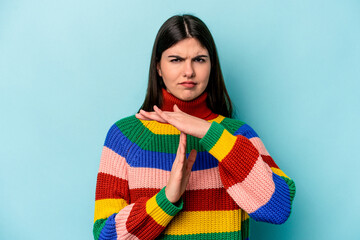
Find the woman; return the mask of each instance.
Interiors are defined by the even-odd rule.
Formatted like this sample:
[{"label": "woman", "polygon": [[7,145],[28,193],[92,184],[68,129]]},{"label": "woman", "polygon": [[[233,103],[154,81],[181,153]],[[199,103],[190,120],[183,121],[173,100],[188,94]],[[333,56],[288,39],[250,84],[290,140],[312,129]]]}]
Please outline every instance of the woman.
[{"label": "woman", "polygon": [[191,15],[172,16],[163,24],[158,33],[154,45],[151,60],[147,93],[141,109],[137,114],[117,121],[108,132],[102,153],[97,181],[94,224],[93,231],[94,239],[249,239],[249,216],[258,221],[280,224],[288,220],[295,191],[294,182],[281,171],[269,154],[255,131],[248,125],[238,120],[232,119],[232,105],[224,83],[214,41],[209,30],[201,20]]}]

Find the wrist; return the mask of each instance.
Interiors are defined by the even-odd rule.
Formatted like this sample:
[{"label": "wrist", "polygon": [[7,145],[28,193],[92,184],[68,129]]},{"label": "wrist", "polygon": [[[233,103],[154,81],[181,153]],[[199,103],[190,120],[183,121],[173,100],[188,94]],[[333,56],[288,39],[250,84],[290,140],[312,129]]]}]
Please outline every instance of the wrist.
[{"label": "wrist", "polygon": [[204,123],[201,128],[201,132],[199,136],[198,136],[200,139],[204,137],[210,128],[211,127],[211,123],[207,121],[204,120]]},{"label": "wrist", "polygon": [[166,199],[173,204],[176,205],[175,203],[177,203],[179,201],[180,197],[178,198],[176,198],[172,196],[168,193],[168,190],[166,186],[164,190]]},{"label": "wrist", "polygon": [[[152,212],[150,208],[153,208],[158,210],[158,206],[161,210],[160,213],[167,213],[164,215],[169,216],[175,216],[178,212],[182,210],[183,206],[183,201],[180,201],[178,205],[176,205],[172,203],[166,198],[165,191],[165,187],[161,189],[159,193],[154,196],[152,200],[148,201],[149,202],[149,206],[148,206],[150,211],[148,212]],[[159,214],[154,214],[157,215],[159,218]],[[155,203],[154,201],[155,199]]]}]

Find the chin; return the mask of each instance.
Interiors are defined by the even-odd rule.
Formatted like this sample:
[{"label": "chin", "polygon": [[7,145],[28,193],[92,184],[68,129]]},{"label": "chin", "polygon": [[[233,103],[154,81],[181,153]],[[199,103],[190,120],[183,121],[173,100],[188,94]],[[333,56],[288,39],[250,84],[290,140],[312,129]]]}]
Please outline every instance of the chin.
[{"label": "chin", "polygon": [[180,99],[184,101],[191,101],[198,97],[200,95],[196,94],[192,94],[190,95],[186,95],[181,97]]}]

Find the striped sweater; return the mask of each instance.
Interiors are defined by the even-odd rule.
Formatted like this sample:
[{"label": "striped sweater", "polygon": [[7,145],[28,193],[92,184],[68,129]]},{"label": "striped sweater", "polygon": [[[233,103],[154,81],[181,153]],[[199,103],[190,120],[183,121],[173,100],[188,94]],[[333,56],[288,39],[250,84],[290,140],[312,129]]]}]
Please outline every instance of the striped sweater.
[{"label": "striped sweater", "polygon": [[207,94],[203,93],[199,98],[189,102],[183,102],[163,90],[164,103],[161,109],[170,110],[175,102],[183,111],[211,122],[211,126],[205,136],[201,139],[188,135],[187,139],[186,156],[194,148],[198,152],[186,191],[176,204],[171,203],[166,197],[164,189],[167,183],[178,146],[180,132],[172,125],[151,121],[139,120],[134,115],[120,120],[113,124],[107,134],[102,152],[97,180],[95,199],[95,212],[93,229],[94,239],[236,239],[249,240],[249,216],[255,220],[278,224],[285,222],[289,217],[295,192],[295,184],[277,165],[269,154],[256,132],[244,122],[212,113],[206,105]]}]

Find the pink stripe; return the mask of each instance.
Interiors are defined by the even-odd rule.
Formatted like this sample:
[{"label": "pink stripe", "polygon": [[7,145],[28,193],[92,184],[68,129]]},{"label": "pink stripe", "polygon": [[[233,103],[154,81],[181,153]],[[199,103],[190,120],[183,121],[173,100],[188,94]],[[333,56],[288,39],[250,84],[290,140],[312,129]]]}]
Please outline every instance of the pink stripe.
[{"label": "pink stripe", "polygon": [[106,173],[122,179],[127,180],[127,171],[124,171],[128,166],[124,157],[121,156],[112,150],[105,146],[104,145],[102,152],[100,163],[99,172]]},{"label": "pink stripe", "polygon": [[122,209],[116,216],[115,219],[115,223],[117,235],[117,239],[138,239],[136,236],[128,232],[126,227],[126,223],[134,204],[131,204]]},{"label": "pink stripe", "polygon": [[[167,185],[170,176],[170,172],[164,170],[152,168],[129,168],[128,176],[129,180],[129,189],[146,188],[151,188],[160,189]],[[186,189],[189,190],[207,189],[218,188],[224,188],[220,178],[218,167],[204,170],[194,171],[192,172]]]},{"label": "pink stripe", "polygon": [[249,139],[255,147],[256,147],[260,154],[265,155],[270,155],[264,145],[262,141],[259,137],[254,137]]},{"label": "pink stripe", "polygon": [[203,170],[196,171],[192,172],[189,181],[188,185],[186,189],[189,190],[194,190],[223,188],[224,187],[221,180],[218,167],[214,167],[214,168]]},{"label": "pink stripe", "polygon": [[147,168],[138,167],[134,168],[129,168],[128,175],[129,189],[146,188],[152,188],[159,189],[163,188],[167,184],[170,174],[170,172],[164,170],[152,168]]},{"label": "pink stripe", "polygon": [[252,169],[244,181],[236,184],[227,189],[228,193],[235,201],[238,205],[248,213],[252,213],[265,204],[269,201],[271,197],[275,190],[275,185],[272,179],[272,172],[270,167],[259,157],[256,162]]}]

